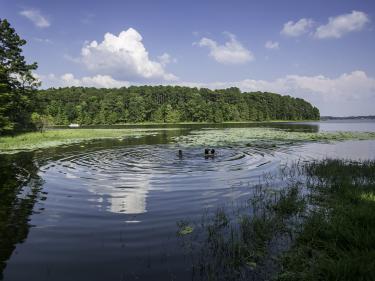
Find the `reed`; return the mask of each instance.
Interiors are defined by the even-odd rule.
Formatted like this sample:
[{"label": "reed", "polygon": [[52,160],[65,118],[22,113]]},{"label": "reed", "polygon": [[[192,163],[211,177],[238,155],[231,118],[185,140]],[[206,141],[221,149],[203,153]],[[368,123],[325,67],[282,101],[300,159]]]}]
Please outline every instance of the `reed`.
[{"label": "reed", "polygon": [[271,181],[263,181],[265,184],[254,186],[252,196],[243,204],[239,204],[235,207],[219,208],[213,214],[208,213],[204,215],[200,224],[186,221],[179,226],[189,226],[194,230],[180,237],[188,247],[195,277],[202,280],[370,280],[374,280],[375,254],[375,161],[354,162],[342,160],[325,160],[301,165],[300,163],[283,167],[280,172],[280,177],[287,179],[289,184],[281,189],[274,189]]}]

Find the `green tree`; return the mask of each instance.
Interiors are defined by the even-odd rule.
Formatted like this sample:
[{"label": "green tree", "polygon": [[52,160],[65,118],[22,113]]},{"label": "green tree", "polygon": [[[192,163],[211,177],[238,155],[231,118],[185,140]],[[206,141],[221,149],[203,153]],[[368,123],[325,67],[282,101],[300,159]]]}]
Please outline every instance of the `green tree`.
[{"label": "green tree", "polygon": [[133,98],[132,96],[129,102],[129,121],[132,122],[141,122],[145,121],[145,117],[146,113],[144,100],[143,97],[139,96],[134,96]]},{"label": "green tree", "polygon": [[180,120],[180,112],[177,110],[173,109],[171,105],[170,104],[166,104],[168,105],[165,108],[165,117],[164,122],[171,123],[175,122],[179,122]]},{"label": "green tree", "polygon": [[33,112],[31,116],[31,119],[35,127],[38,131],[43,132],[49,127],[53,125],[53,117],[48,115],[41,115],[36,112]]},{"label": "green tree", "polygon": [[27,64],[24,55],[23,57],[21,47],[26,44],[25,40],[21,39],[14,29],[10,25],[6,19],[0,19],[0,134],[5,134],[14,131],[26,130],[32,128],[31,115],[34,106],[32,101],[32,97],[35,93],[35,89],[39,84],[37,80],[33,76],[31,72],[37,68],[37,63]]}]

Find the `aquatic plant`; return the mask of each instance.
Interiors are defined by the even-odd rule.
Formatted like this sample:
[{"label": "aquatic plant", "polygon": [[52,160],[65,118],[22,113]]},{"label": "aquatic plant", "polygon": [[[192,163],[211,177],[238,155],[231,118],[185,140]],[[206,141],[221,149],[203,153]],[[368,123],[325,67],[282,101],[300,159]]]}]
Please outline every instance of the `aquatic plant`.
[{"label": "aquatic plant", "polygon": [[49,130],[41,133],[37,132],[27,133],[14,136],[0,137],[0,153],[12,152],[16,152],[20,150],[31,150],[50,147],[53,147],[61,145],[70,144],[99,139],[117,139],[120,141],[128,137],[139,137],[147,135],[153,135],[157,134],[162,130],[172,130],[170,129],[150,129],[144,128],[142,129],[63,129]]},{"label": "aquatic plant", "polygon": [[[212,214],[206,214],[202,219],[201,223],[195,225],[195,236],[185,237],[179,235],[184,241],[184,246],[192,260],[194,279],[211,280],[251,280],[255,278],[262,280],[272,276],[274,270],[270,270],[270,261],[273,261],[273,253],[277,240],[291,241],[289,232],[298,221],[294,219],[299,214],[304,212],[306,204],[298,186],[294,186],[281,190],[273,190],[271,186],[257,185],[254,189],[254,193],[245,204],[233,209],[223,207],[219,208]],[[187,222],[183,225],[193,225],[193,222]]]},{"label": "aquatic plant", "polygon": [[312,192],[312,201],[314,208],[306,218],[293,246],[282,258],[282,270],[277,279],[280,280],[374,280],[375,276],[374,270],[375,266],[375,202],[370,199],[375,198],[375,161],[355,162],[336,160],[328,160],[321,162],[314,162],[306,166],[306,172],[312,177],[313,182],[309,188]]},{"label": "aquatic plant", "polygon": [[190,134],[183,136],[175,137],[174,140],[180,144],[191,146],[217,146],[240,145],[248,145],[273,146],[292,143],[310,141],[332,141],[355,140],[375,139],[375,132],[296,132],[278,129],[268,128],[229,128],[225,129],[205,129],[192,131]]},{"label": "aquatic plant", "polygon": [[325,160],[325,161],[291,165],[281,169],[281,177],[294,177],[284,189],[272,189],[272,182],[255,186],[253,193],[244,206],[233,208],[220,208],[212,214],[205,214],[201,224],[196,226],[195,237],[189,237],[190,242],[189,254],[192,260],[194,279],[207,280],[338,280],[373,280],[375,276],[373,272],[375,265],[375,231],[375,161],[355,162],[340,160]]},{"label": "aquatic plant", "polygon": [[183,235],[191,234],[193,232],[194,228],[193,226],[189,225],[190,224],[186,221],[181,221],[177,223],[177,225],[179,229],[177,233],[182,236]]}]

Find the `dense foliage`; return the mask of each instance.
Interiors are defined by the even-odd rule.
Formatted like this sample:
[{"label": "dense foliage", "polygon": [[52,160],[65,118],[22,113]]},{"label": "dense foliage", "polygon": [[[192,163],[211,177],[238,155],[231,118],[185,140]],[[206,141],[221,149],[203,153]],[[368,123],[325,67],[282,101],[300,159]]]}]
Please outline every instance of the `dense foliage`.
[{"label": "dense foliage", "polygon": [[222,90],[213,90],[174,86],[132,86],[128,88],[112,89],[103,89],[76,87],[42,90],[38,92],[39,114],[51,118],[56,125],[65,125],[71,123],[76,123],[88,125],[95,124],[107,124],[145,122],[211,122],[240,121],[289,120],[296,120],[319,119],[319,110],[303,99],[271,93],[254,92],[250,93],[241,93],[238,88],[230,88]]},{"label": "dense foliage", "polygon": [[38,84],[36,79],[32,75],[32,70],[37,69],[37,63],[27,64],[23,55],[21,47],[26,44],[25,40],[21,39],[6,19],[0,19],[0,135],[16,131],[26,130],[32,128],[31,115],[33,108],[32,97]]}]

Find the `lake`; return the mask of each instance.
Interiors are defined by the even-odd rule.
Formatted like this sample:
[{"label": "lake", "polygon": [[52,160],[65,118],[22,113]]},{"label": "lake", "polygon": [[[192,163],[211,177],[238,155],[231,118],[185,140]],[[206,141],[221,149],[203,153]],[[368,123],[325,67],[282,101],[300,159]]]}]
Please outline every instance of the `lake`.
[{"label": "lake", "polygon": [[[121,140],[103,140],[9,155],[0,155],[1,196],[0,217],[0,277],[6,280],[192,280],[191,262],[185,254],[177,233],[177,222],[184,219],[199,220],[204,213],[245,200],[251,194],[253,186],[257,184],[267,175],[277,174],[281,166],[296,161],[309,161],[330,157],[356,160],[375,159],[375,140],[333,142],[329,143],[315,142],[302,142],[271,146],[227,146],[215,147],[218,154],[214,157],[204,157],[204,147],[184,146],[176,142],[176,138],[188,135],[193,132],[213,129],[242,128],[252,129],[258,127],[300,132],[344,131],[375,132],[375,121],[347,120],[302,123],[264,123],[204,125],[165,125],[160,133]],[[183,157],[177,156],[178,149],[183,149]]]}]

